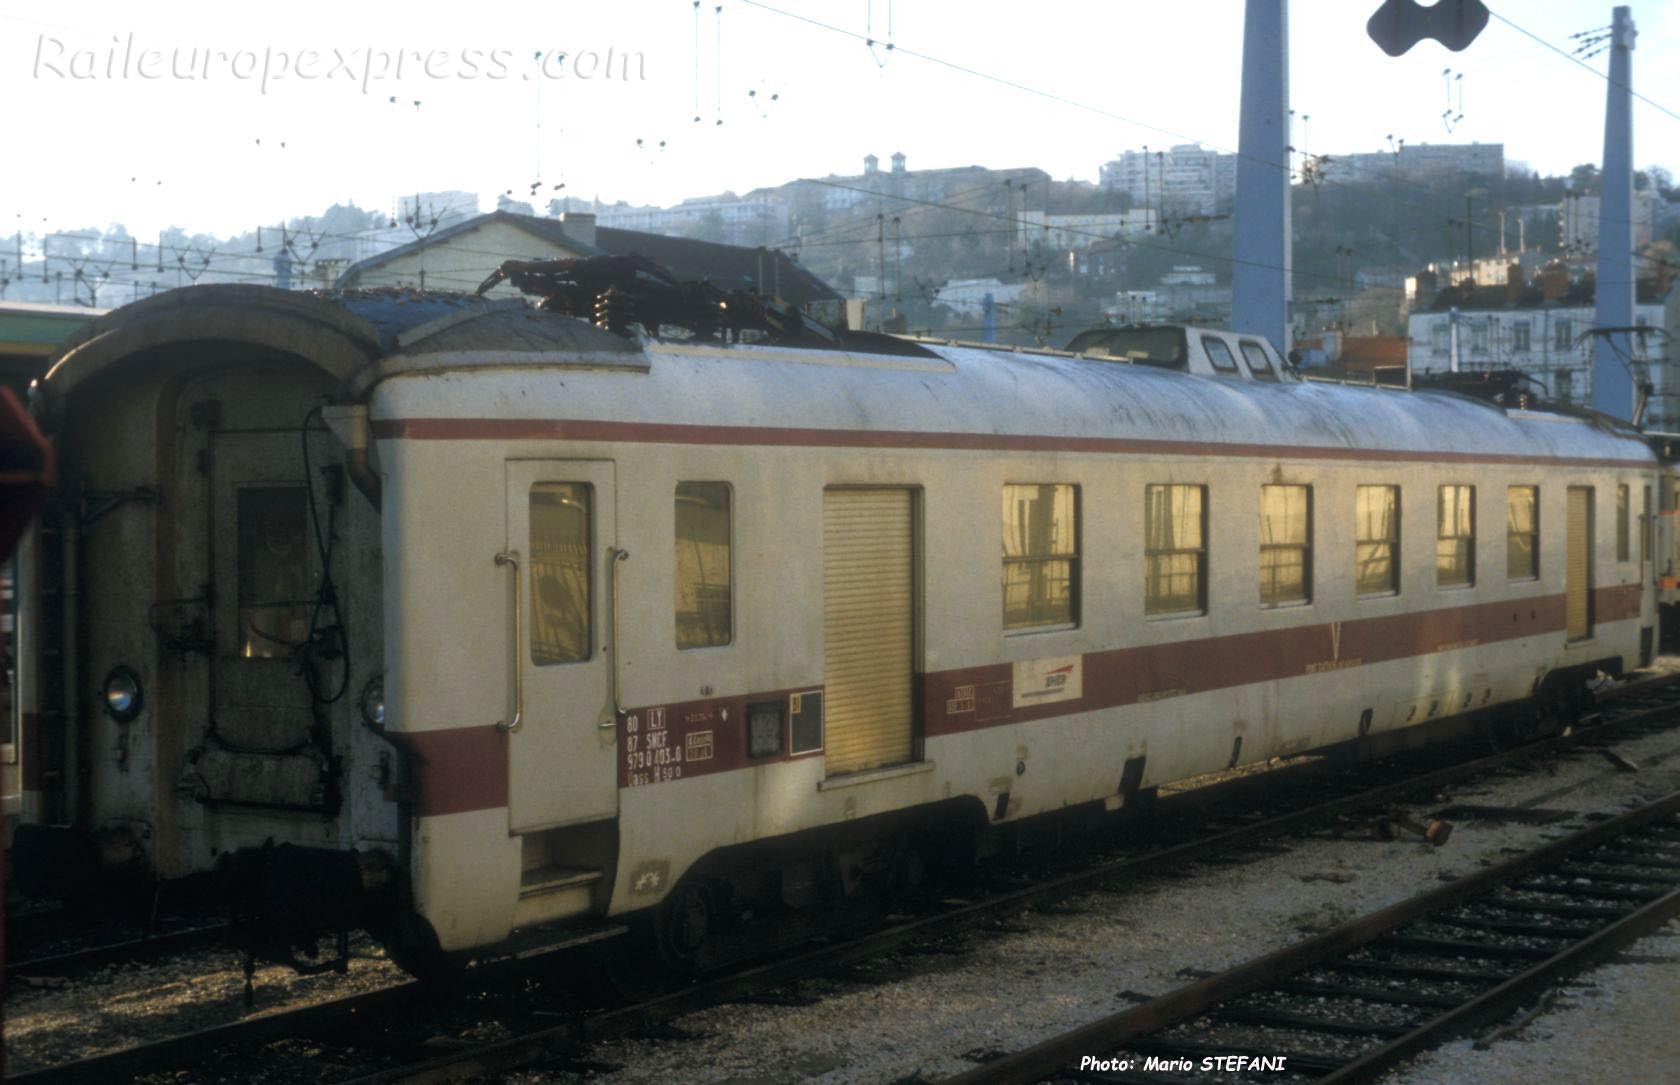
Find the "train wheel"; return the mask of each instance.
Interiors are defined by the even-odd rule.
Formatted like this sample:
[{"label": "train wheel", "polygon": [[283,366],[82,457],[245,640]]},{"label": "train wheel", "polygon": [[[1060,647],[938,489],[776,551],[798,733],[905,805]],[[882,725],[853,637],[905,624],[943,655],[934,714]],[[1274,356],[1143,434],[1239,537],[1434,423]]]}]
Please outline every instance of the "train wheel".
[{"label": "train wheel", "polygon": [[1501,730],[1512,742],[1519,744],[1558,734],[1579,720],[1582,709],[1582,689],[1577,682],[1565,680],[1548,682],[1528,703],[1514,706],[1502,722]]},{"label": "train wheel", "polygon": [[707,945],[718,925],[717,895],[704,881],[686,880],[679,884],[659,907],[655,920],[655,938],[661,962],[679,976],[691,976],[701,969]]},{"label": "train wheel", "polygon": [[633,921],[627,935],[592,947],[594,973],[586,994],[610,1002],[638,1002],[658,995],[692,979],[711,964],[718,925],[718,894],[708,882],[689,879],[681,882],[661,904]]},{"label": "train wheel", "polygon": [[1517,744],[1527,743],[1557,732],[1559,728],[1555,714],[1547,705],[1537,704],[1518,709],[1513,715],[1513,737]]},{"label": "train wheel", "polygon": [[1539,714],[1541,735],[1551,735],[1560,733],[1580,720],[1582,713],[1585,693],[1580,683],[1571,681],[1557,683],[1544,697]]},{"label": "train wheel", "polygon": [[654,997],[671,989],[672,977],[659,959],[660,955],[652,948],[655,938],[651,922],[634,922],[626,936],[590,946],[588,955],[592,966],[580,986],[587,997],[609,1005],[634,1003]]}]

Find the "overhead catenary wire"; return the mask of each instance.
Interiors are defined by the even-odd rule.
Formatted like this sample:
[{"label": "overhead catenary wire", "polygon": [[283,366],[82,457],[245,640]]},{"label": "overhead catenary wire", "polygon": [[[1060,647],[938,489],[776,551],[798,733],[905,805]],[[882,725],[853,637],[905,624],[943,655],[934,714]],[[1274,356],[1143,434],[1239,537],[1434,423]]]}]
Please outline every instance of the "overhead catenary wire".
[{"label": "overhead catenary wire", "polygon": [[[891,43],[894,50],[924,61],[1026,93],[1182,139],[1194,139],[1187,134],[1164,128],[1062,95],[1048,91],[971,66]],[[742,0],[749,5],[777,15],[807,23],[829,32],[872,42],[873,26],[863,35],[757,0]],[[1494,13],[1504,22],[1547,48],[1597,74],[1592,68],[1506,18]],[[697,120],[699,87],[699,0],[694,0],[695,37],[694,94]],[[713,8],[717,21],[717,64],[722,66],[721,3]],[[788,238],[785,244],[794,247],[804,244],[815,245],[824,242],[822,235],[800,239]],[[1483,230],[1494,229],[1491,218],[1480,221],[1471,220],[1473,227]],[[1676,116],[1673,112],[1641,95],[1635,95],[1671,116]],[[1383,179],[1393,184],[1406,181],[1396,173]],[[716,107],[719,112],[718,121],[721,125],[721,76]],[[887,10],[889,42],[892,36],[890,1]],[[866,20],[873,18],[873,3],[867,0]],[[1209,143],[1210,149],[1219,150],[1218,145]],[[865,224],[853,224],[866,229]]]},{"label": "overhead catenary wire", "polygon": [[[1215,141],[1202,140],[1191,134],[1154,124],[1110,109],[1025,83],[1015,79],[899,44],[894,42],[893,49],[895,53],[904,55],[975,78],[1111,120],[1168,136],[1177,140],[1200,144],[1214,151],[1248,157]],[[872,41],[868,34],[864,34],[758,0],[740,0],[743,4],[841,36],[864,42]],[[1258,159],[1267,168],[1281,169],[1292,177],[1298,174],[1287,161],[1280,163]]]},{"label": "overhead catenary wire", "polygon": [[1619,89],[1626,89],[1632,97],[1655,109],[1673,120],[1680,121],[1680,114],[1634,89],[1613,81],[1609,75],[1586,63],[1584,59],[1562,49],[1496,11],[1489,9],[1493,17],[1518,32]]},{"label": "overhead catenary wire", "polygon": [[[894,50],[928,63],[1114,120],[1134,125],[1180,139],[1191,140],[1192,136],[1107,109],[966,64],[893,42],[892,3],[888,0],[886,11],[888,41]],[[866,0],[866,33],[862,34],[759,0],[743,0],[748,6],[789,19],[797,20],[831,33],[865,41],[873,40],[873,0]],[[1596,69],[1498,12],[1494,12],[1494,17],[1543,47],[1604,78]],[[699,113],[700,72],[699,34],[699,0],[693,0],[694,50],[693,92],[696,120]],[[718,119],[721,124],[721,70],[722,58],[721,2],[713,8],[717,19],[719,79]],[[1680,118],[1680,114],[1634,91],[1636,97],[1671,117]],[[1476,229],[1491,230],[1492,220],[1474,222]],[[1390,182],[1401,182],[1403,178],[1389,177]],[[1208,143],[1212,149],[1221,150],[1216,143]]]},{"label": "overhead catenary wire", "polygon": [[[1200,140],[1189,134],[1154,124],[998,74],[894,43],[894,51],[950,70],[1116,121],[1152,131],[1177,139],[1202,144],[1217,152],[1241,154],[1212,141]],[[841,36],[868,43],[874,41],[868,32],[862,34],[800,13],[787,10],[761,0],[740,0],[743,4]],[[1293,178],[1299,174],[1287,161],[1282,164],[1261,160],[1266,167],[1283,169]],[[1396,171],[1393,176],[1386,178],[1390,183],[1409,184],[1422,190],[1428,187],[1411,182]],[[1473,224],[1480,229],[1492,229],[1492,219]],[[1528,32],[1524,31],[1549,48],[1554,47]]]},{"label": "overhead catenary wire", "polygon": [[[978,77],[991,80],[1024,92],[1035,94],[1084,109],[1088,109],[1106,116],[1136,124],[1144,124],[1134,119],[1123,117],[1117,113],[1081,103],[1064,96],[1038,90],[1008,79],[985,72],[967,65],[963,65],[914,50],[907,49],[901,50],[912,56]],[[855,33],[794,13],[783,10],[755,0],[742,0],[752,6],[784,16],[800,20],[830,31],[856,37]],[[952,204],[935,201],[920,201],[925,207],[920,209],[930,210],[937,209],[959,211],[971,214],[990,214],[988,212],[977,209],[958,207]],[[1502,20],[1546,47],[1578,63],[1582,62],[1563,52],[1532,33],[1499,15]],[[830,243],[820,234],[814,237],[788,239],[787,244],[793,247],[808,245],[813,247]],[[1131,242],[1160,249],[1164,251],[1181,253],[1185,255],[1221,259],[1217,254],[1203,254],[1159,244],[1151,246],[1144,242]],[[229,271],[225,269],[218,269],[217,274],[234,274],[249,278],[262,278],[266,277],[262,272],[241,273]],[[721,3],[714,9],[718,14],[718,63],[721,68]],[[1494,227],[1491,218],[1478,222],[1471,218],[1469,225],[1476,228],[1490,230]],[[694,96],[698,97],[699,83],[699,72],[698,49],[696,51]],[[1640,257],[1659,266],[1672,266],[1660,257],[1649,256]],[[1181,138],[1192,138],[1169,130],[1147,125],[1142,125]],[[835,232],[847,229],[868,229],[865,223],[858,223],[848,227],[836,227]],[[1639,97],[1672,116],[1673,112],[1641,95]],[[241,259],[244,254],[228,253],[224,255],[228,259]],[[698,0],[695,0],[696,36],[698,35]],[[1073,231],[1076,235],[1081,234],[1085,236],[1103,236],[1081,231]],[[721,114],[721,78],[719,87],[718,108]],[[1397,174],[1386,178],[1392,182],[1400,179]],[[891,33],[890,26],[891,12],[889,3],[888,15],[889,21],[889,38]],[[43,262],[48,258],[43,245]],[[162,247],[159,245],[159,256],[160,262],[162,257]],[[914,239],[920,235],[910,234],[909,238]],[[871,194],[879,196],[883,195],[871,190]],[[1590,66],[1582,64],[1589,71],[1593,70]],[[124,280],[118,279],[115,283],[123,284]],[[1047,222],[1038,224],[1047,228]],[[866,35],[865,40],[874,40]],[[188,252],[194,251],[189,245]],[[717,123],[722,123],[720,115]],[[341,235],[322,235],[324,237]],[[1303,274],[1297,268],[1297,274]],[[92,240],[103,240],[98,237]],[[1464,220],[1458,220],[1462,225]],[[829,183],[820,181],[816,183]]]}]

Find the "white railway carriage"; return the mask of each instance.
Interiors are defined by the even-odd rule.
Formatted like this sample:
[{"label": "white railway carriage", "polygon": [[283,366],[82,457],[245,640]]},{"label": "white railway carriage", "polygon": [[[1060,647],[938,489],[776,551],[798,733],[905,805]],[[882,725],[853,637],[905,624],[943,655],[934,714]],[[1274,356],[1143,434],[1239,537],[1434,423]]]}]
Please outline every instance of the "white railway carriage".
[{"label": "white railway carriage", "polygon": [[[60,821],[122,838],[157,873],[186,874],[273,839],[268,871],[303,871],[345,896],[388,882],[400,948],[464,953],[504,944],[516,932],[585,937],[631,914],[658,916],[679,950],[692,948],[729,899],[759,893],[793,906],[851,886],[881,848],[937,823],[972,833],[1073,806],[1115,807],[1165,781],[1501,709],[1567,714],[1584,680],[1648,658],[1655,619],[1649,546],[1635,503],[1657,480],[1657,460],[1638,435],[1611,425],[1459,398],[1296,381],[1260,343],[1223,333],[1164,329],[1165,353],[1101,341],[1085,356],[915,343],[819,349],[624,338],[553,313],[454,298],[311,298],[250,289],[192,288],[111,314],[57,363],[43,390],[78,504],[62,505],[34,559],[36,623],[61,640],[60,701],[36,691],[37,720],[62,712]],[[371,498],[336,495],[330,467],[341,464]],[[1199,376],[1190,360],[1248,355],[1242,366]],[[308,427],[315,408],[341,443]],[[325,920],[308,901],[298,930]]]},{"label": "white railway carriage", "polygon": [[1643,496],[1642,511],[1650,522],[1649,530],[1653,541],[1653,566],[1655,596],[1658,612],[1658,636],[1661,646],[1670,650],[1680,634],[1680,472],[1676,468],[1680,461],[1680,435],[1667,433],[1647,433],[1646,437],[1660,461],[1659,478],[1654,502],[1650,495]]}]

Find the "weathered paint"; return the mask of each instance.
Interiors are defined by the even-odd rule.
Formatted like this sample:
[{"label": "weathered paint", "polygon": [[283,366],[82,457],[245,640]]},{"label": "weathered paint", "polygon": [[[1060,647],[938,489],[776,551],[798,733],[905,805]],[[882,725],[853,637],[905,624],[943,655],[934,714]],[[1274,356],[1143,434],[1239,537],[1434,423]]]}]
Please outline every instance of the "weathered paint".
[{"label": "weathered paint", "polygon": [[[1441,654],[1563,631],[1563,597],[1550,595],[1525,600],[1441,609],[1429,612],[1094,652],[1078,658],[1083,684],[1077,695],[1051,703],[1019,703],[1015,678],[1024,664],[996,663],[917,676],[923,734],[930,738],[1162,701],[1171,698],[1283,680],[1331,681],[1324,676],[1374,664]],[[619,721],[619,788],[634,788],[751,768],[770,767],[821,752],[794,754],[788,736],[789,720],[783,712],[781,749],[762,757],[748,755],[747,706],[767,702],[785,704],[794,690],[776,690],[660,705],[628,707]],[[506,735],[482,726],[412,733],[403,739],[415,752],[419,814],[434,816],[507,805]],[[1638,619],[1642,594],[1637,584],[1597,590],[1595,604],[1600,624]],[[1073,666],[1058,659],[1061,671]]]},{"label": "weathered paint", "polygon": [[[380,318],[357,316],[356,302],[209,289],[142,304],[98,323],[60,362],[55,385],[107,402],[91,379],[119,365],[179,365],[173,346],[205,333],[269,350],[264,359],[310,355],[330,386],[366,397],[386,499],[377,521],[359,505],[357,578],[382,621],[388,734],[413,754],[418,790],[411,871],[417,905],[450,949],[496,941],[516,917],[523,839],[509,830],[511,748],[492,724],[507,717],[514,652],[508,573],[492,559],[509,544],[507,463],[525,459],[611,462],[617,523],[607,545],[629,551],[612,630],[615,687],[629,715],[600,728],[607,686],[551,725],[582,727],[611,757],[620,847],[610,910],[648,906],[698,858],[718,848],[965,797],[990,805],[1005,788],[1010,818],[1113,795],[1125,763],[1148,756],[1142,787],[1228,764],[1238,734],[1244,762],[1352,737],[1365,708],[1386,728],[1453,705],[1519,700],[1546,669],[1632,656],[1649,615],[1638,563],[1613,561],[1613,516],[1597,516],[1599,621],[1592,641],[1566,645],[1558,634],[1564,488],[1591,485],[1604,511],[1618,486],[1654,482],[1656,461],[1638,438],[1570,418],[1499,409],[1451,397],[1289,382],[1239,382],[1064,355],[927,345],[905,356],[684,343],[593,351],[577,328],[520,339],[500,358],[474,335],[468,354],[449,337],[480,327],[469,303],[383,298]],[[748,759],[744,719],[758,689],[775,698],[824,689],[820,537],[823,491],[834,486],[904,487],[916,492],[919,760],[883,771],[829,778],[821,751]],[[1076,627],[1004,636],[996,518],[999,486],[1037,482],[1079,486],[1082,603]],[[728,644],[678,651],[673,616],[673,501],[678,484],[726,481],[732,490],[733,636]],[[1143,488],[1164,481],[1208,486],[1212,510],[1207,548],[1209,615],[1143,620]],[[1314,587],[1309,605],[1260,608],[1252,510],[1258,486],[1277,481],[1314,486]],[[1355,485],[1402,485],[1400,593],[1355,599],[1350,582]],[[1434,587],[1434,488],[1467,483],[1483,488],[1474,588],[1445,592]],[[1541,487],[1541,577],[1506,581],[1498,493],[1511,484]],[[345,785],[369,799],[367,824],[332,827],[346,845],[370,831],[394,838],[377,758],[389,749],[359,724],[349,727]],[[684,774],[651,787],[634,779],[627,720],[665,710],[664,749],[681,749]],[[149,552],[177,584],[117,593],[128,608],[190,594],[194,539],[184,534]],[[1065,700],[1015,696],[1015,676],[1065,676]],[[192,814],[239,843],[264,820]],[[161,759],[147,803],[171,804],[175,779]],[[113,525],[144,535],[154,513],[135,507]],[[156,401],[151,442],[175,441]],[[186,446],[150,458],[191,471]],[[378,666],[378,649],[358,651],[357,680]],[[122,425],[144,426],[145,403],[131,401]],[[143,633],[120,654],[156,657]],[[114,474],[122,486],[176,484]],[[636,871],[667,872],[636,892]],[[532,311],[520,326],[565,319]],[[253,298],[273,308],[266,329]]]},{"label": "weathered paint", "polygon": [[[684,444],[735,447],[784,447],[1015,452],[1061,452],[1164,457],[1216,455],[1247,458],[1358,461],[1370,459],[1370,449],[1300,445],[997,434],[724,426],[541,419],[406,418],[375,421],[371,430],[377,438],[437,441],[476,440],[543,440],[641,444]],[[1540,464],[1563,467],[1644,466],[1640,457],[1609,459],[1563,456],[1525,457],[1517,454],[1395,449],[1384,457],[1396,462],[1446,464]]]},{"label": "weathered paint", "polygon": [[[1113,795],[1126,760],[1147,755],[1145,787],[1228,764],[1237,733],[1243,763],[1354,737],[1367,708],[1375,731],[1529,695],[1538,670],[1633,652],[1642,603],[1637,566],[1601,561],[1599,639],[1570,647],[1561,642],[1561,544],[1547,534],[1538,581],[1506,580],[1500,494],[1507,485],[1540,485],[1543,531],[1562,525],[1563,485],[1581,481],[1609,502],[1616,483],[1645,480],[1655,462],[1640,440],[1573,419],[1501,410],[1453,397],[1295,383],[1232,382],[1071,356],[1013,356],[931,345],[936,358],[900,359],[742,347],[648,345],[649,368],[427,370],[423,361],[374,387],[369,409],[388,483],[387,527],[402,642],[392,644],[396,719],[417,733],[482,715],[481,741],[506,698],[507,592],[490,561],[502,512],[486,485],[509,459],[608,459],[618,480],[617,544],[634,555],[622,566],[621,702],[644,729],[650,712],[663,710],[662,753],[630,766],[626,727],[617,728],[620,858],[609,907],[614,913],[654,904],[689,865],[714,849],[968,795],[991,807],[996,779],[1008,780],[1010,818]],[[919,512],[918,759],[901,771],[831,778],[820,754],[746,757],[745,708],[759,698],[823,687],[820,564],[811,557],[827,486],[913,487]],[[1080,486],[1083,602],[1077,628],[1003,637],[995,520],[998,486],[1029,480]],[[682,481],[721,480],[732,486],[735,637],[725,646],[676,651],[671,612],[671,502]],[[1209,485],[1215,528],[1208,541],[1212,614],[1142,621],[1143,486],[1163,480]],[[1310,605],[1260,609],[1249,508],[1260,485],[1281,480],[1314,486],[1316,583]],[[1353,487],[1377,482],[1403,487],[1401,593],[1356,600],[1350,585]],[[1460,592],[1435,587],[1434,488],[1446,482],[1479,486],[1478,584]],[[1079,697],[1015,708],[1014,671],[1047,660],[1079,660]],[[512,865],[500,883],[438,884],[427,900],[444,915],[517,888]],[[655,887],[632,876],[650,862],[669,872]],[[450,592],[430,585],[435,568],[455,571]]]}]

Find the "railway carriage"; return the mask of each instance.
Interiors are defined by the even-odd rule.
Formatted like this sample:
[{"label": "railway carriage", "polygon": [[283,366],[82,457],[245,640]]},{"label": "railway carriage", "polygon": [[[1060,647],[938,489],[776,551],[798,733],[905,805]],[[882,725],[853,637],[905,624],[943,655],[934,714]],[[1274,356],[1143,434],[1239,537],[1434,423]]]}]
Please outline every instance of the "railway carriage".
[{"label": "railway carriage", "polygon": [[1658,460],[1638,434],[1611,424],[1455,397],[1299,381],[1261,341],[1191,328],[1093,337],[1059,353],[844,336],[818,347],[628,336],[520,304],[436,295],[311,296],[213,286],[179,291],[112,313],[66,351],[42,384],[37,411],[57,432],[65,484],[24,559],[25,726],[35,731],[30,855],[79,853],[173,877],[230,865],[247,870],[280,941],[300,943],[311,928],[369,924],[412,960],[602,935],[629,918],[651,918],[658,944],[680,959],[741,911],[796,907],[855,891],[937,829],[966,839],[1066,808],[1116,809],[1172,779],[1342,744],[1371,744],[1467,713],[1528,728],[1574,711],[1584,682],[1649,658],[1655,621],[1650,530],[1636,503],[1658,483]]},{"label": "railway carriage", "polygon": [[1668,433],[1647,433],[1647,439],[1659,460],[1659,477],[1654,503],[1648,497],[1642,509],[1652,521],[1650,530],[1653,541],[1654,587],[1659,619],[1658,634],[1660,644],[1671,651],[1680,633],[1680,473],[1675,469],[1680,460],[1680,435]]}]

